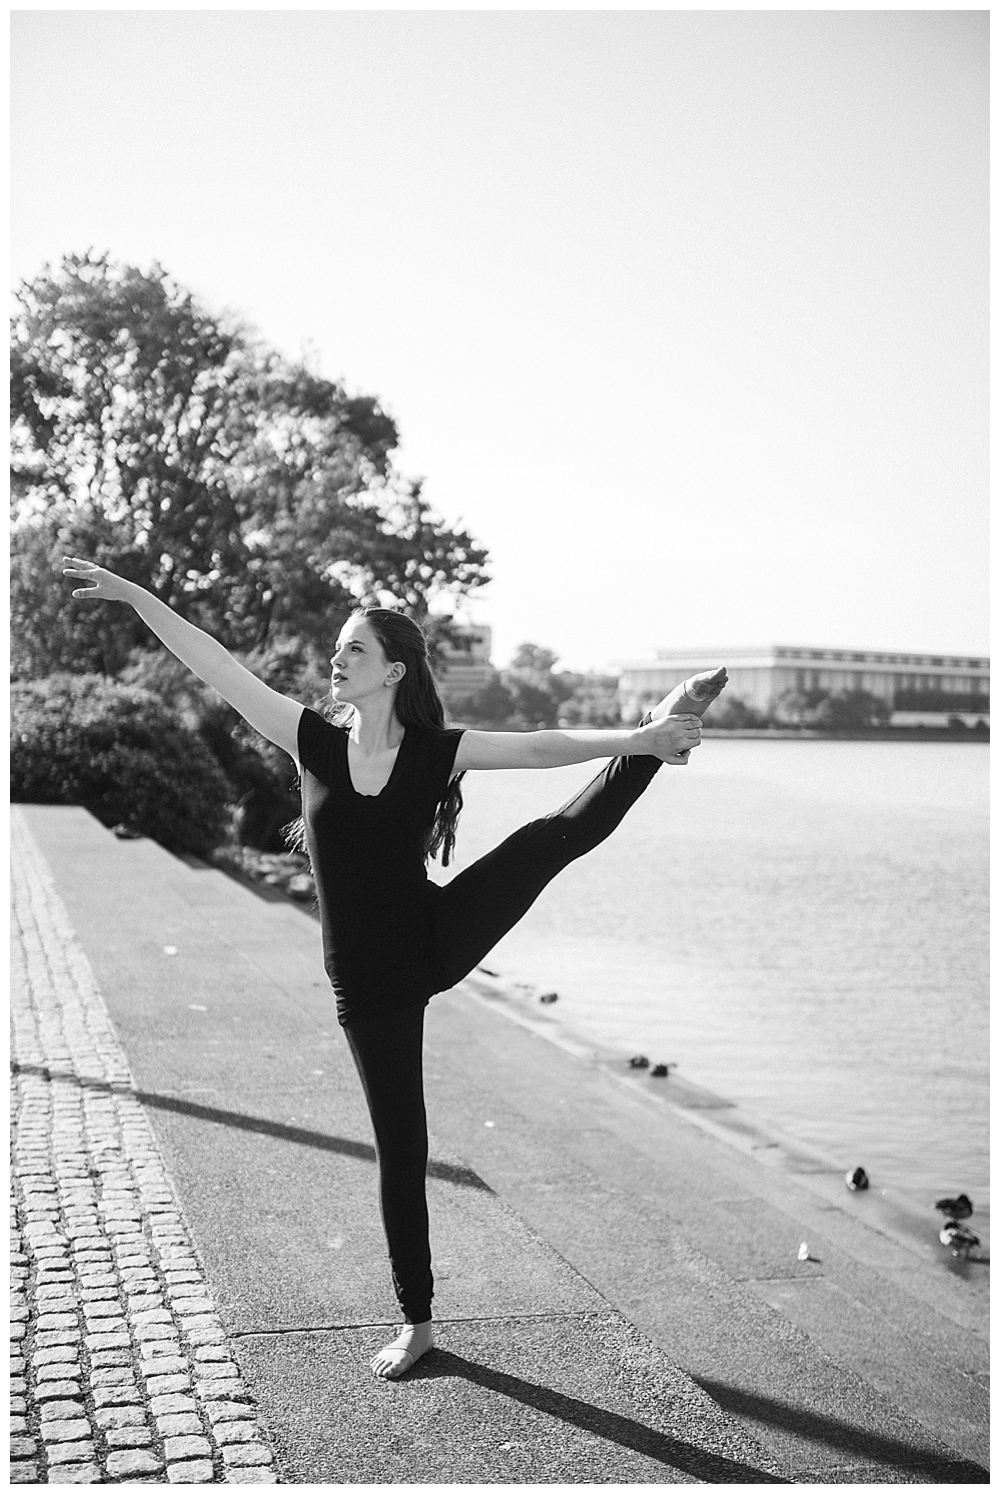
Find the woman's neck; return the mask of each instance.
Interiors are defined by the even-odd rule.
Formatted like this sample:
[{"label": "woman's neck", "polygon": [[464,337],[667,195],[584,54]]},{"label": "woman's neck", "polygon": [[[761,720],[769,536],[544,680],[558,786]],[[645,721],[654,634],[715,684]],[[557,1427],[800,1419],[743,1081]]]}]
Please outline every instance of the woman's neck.
[{"label": "woman's neck", "polygon": [[404,728],[395,713],[395,689],[382,702],[381,696],[361,706],[353,705],[354,716],[349,728],[350,737],[361,749],[366,756],[397,749],[404,735]]}]

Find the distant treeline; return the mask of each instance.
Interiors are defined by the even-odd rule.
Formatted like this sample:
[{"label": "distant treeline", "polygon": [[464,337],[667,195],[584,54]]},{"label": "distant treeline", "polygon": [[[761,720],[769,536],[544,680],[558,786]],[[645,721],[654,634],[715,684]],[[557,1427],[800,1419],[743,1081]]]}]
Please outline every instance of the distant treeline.
[{"label": "distant treeline", "polygon": [[931,711],[936,712],[989,714],[990,700],[989,691],[973,694],[926,690],[899,690],[894,695],[894,709],[902,711]]}]

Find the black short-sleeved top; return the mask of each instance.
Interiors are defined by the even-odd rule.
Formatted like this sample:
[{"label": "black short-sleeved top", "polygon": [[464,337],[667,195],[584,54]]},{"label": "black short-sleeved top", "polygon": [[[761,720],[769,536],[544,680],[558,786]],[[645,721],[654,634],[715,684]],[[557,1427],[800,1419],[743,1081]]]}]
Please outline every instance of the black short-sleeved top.
[{"label": "black short-sleeved top", "polygon": [[336,995],[338,1016],[341,1022],[427,1000],[433,989],[432,910],[438,887],[426,875],[426,850],[437,810],[449,783],[462,730],[406,727],[388,783],[378,795],[361,795],[353,788],[348,765],[348,729],[334,725],[306,707],[299,721],[298,740],[304,820],[320,910],[325,966]]}]

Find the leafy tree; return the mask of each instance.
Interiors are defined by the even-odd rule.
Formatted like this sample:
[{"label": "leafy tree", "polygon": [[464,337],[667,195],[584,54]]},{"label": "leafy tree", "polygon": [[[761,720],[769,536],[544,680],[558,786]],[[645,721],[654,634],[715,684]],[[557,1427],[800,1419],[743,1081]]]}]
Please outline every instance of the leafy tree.
[{"label": "leafy tree", "polygon": [[621,725],[621,711],[617,676],[594,673],[574,673],[562,672],[559,677],[561,683],[572,691],[561,704],[558,719],[560,725],[569,728],[615,729]]},{"label": "leafy tree", "polygon": [[630,698],[626,713],[623,719],[623,724],[630,726],[636,726],[644,715],[651,710],[663,697],[663,692],[646,690],[638,692]]},{"label": "leafy tree", "polygon": [[501,674],[501,681],[513,700],[512,722],[520,725],[551,728],[556,725],[561,704],[571,695],[571,688],[553,669],[559,657],[551,651],[532,643],[523,643],[519,647],[509,665]]},{"label": "leafy tree", "polygon": [[883,725],[891,718],[892,708],[884,699],[862,690],[836,692],[820,703],[814,713],[812,723],[820,729],[839,730],[849,730]]},{"label": "leafy tree", "polygon": [[464,593],[486,580],[486,554],[465,531],[447,527],[428,507],[418,483],[404,481],[390,465],[398,432],[372,396],[349,397],[340,385],[284,360],[236,322],[211,314],[157,265],[147,272],[92,253],[70,257],[19,288],[12,326],[12,628],[15,674],[27,678],[64,668],[118,674],[134,650],[159,647],[130,608],[69,608],[57,573],[61,554],[83,554],[138,582],[233,649],[260,649],[276,637],[292,637],[317,648],[335,632],[352,605],[391,593],[421,619],[434,596]]},{"label": "leafy tree", "polygon": [[894,697],[894,709],[902,711],[975,712],[985,715],[989,714],[989,692],[948,692],[941,690],[908,690],[895,690]]},{"label": "leafy tree", "polygon": [[515,709],[513,697],[502,682],[499,672],[494,671],[492,677],[486,685],[464,697],[457,697],[452,700],[449,713],[454,720],[470,724],[500,727],[510,725]]},{"label": "leafy tree", "polygon": [[886,724],[891,716],[893,707],[879,697],[862,690],[831,692],[819,688],[807,691],[787,690],[777,699],[773,716],[779,724],[788,724],[822,730],[850,730]]},{"label": "leafy tree", "polygon": [[710,707],[705,719],[707,726],[712,729],[735,730],[758,729],[767,727],[770,723],[767,714],[758,711],[736,696],[731,697],[726,693]]},{"label": "leafy tree", "polygon": [[811,726],[814,721],[815,712],[828,697],[828,693],[820,689],[802,691],[791,688],[781,693],[775,701],[772,712],[774,721],[779,725],[804,726]]},{"label": "leafy tree", "polygon": [[506,671],[510,675],[527,679],[543,686],[550,679],[559,655],[546,648],[530,642],[525,642],[518,647]]},{"label": "leafy tree", "polygon": [[452,714],[455,719],[474,724],[530,729],[544,726],[615,728],[621,724],[616,676],[591,673],[554,672],[557,654],[536,644],[526,643],[520,646],[507,669],[494,673],[492,679],[476,693],[452,702]]}]

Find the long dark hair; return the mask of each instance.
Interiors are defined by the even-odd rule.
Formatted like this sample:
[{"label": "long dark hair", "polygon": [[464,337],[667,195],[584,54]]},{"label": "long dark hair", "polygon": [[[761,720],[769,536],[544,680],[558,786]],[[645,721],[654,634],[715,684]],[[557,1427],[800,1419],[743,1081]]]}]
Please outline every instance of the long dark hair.
[{"label": "long dark hair", "polygon": [[[430,668],[426,638],[416,621],[399,611],[370,606],[357,609],[350,615],[368,622],[389,662],[404,662],[405,672],[395,690],[395,714],[403,727],[442,729],[445,724],[444,708]],[[461,783],[464,773],[451,780],[439,805],[428,841],[426,855],[430,857],[441,854],[442,866],[448,866],[454,850],[458,818],[463,805]],[[347,703],[337,704],[331,701],[325,703],[321,713],[335,725],[347,727],[352,723],[354,707]],[[304,824],[301,817],[285,828],[285,838],[291,849],[307,853]]]}]

